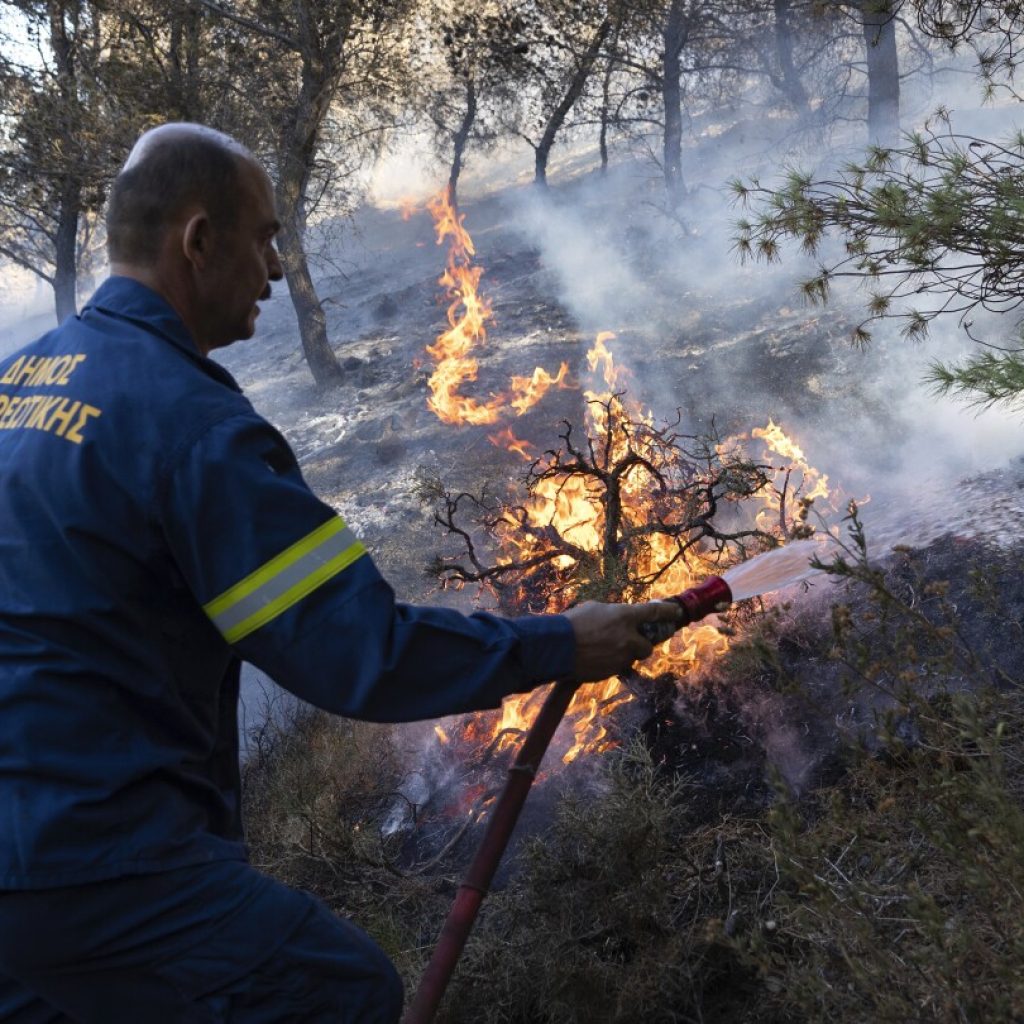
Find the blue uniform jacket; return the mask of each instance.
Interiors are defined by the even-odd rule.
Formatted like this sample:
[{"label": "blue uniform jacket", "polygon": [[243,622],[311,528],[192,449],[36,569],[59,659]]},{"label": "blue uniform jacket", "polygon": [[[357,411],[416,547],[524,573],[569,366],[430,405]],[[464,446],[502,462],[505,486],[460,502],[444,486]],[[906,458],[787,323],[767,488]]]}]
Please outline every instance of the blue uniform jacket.
[{"label": "blue uniform jacket", "polygon": [[251,407],[228,372],[200,355],[179,317],[161,297],[132,279],[113,277],[99,289],[82,313],[0,364],[0,888],[46,888],[246,856],[240,819],[236,712],[240,658],[251,662],[300,697],[332,712],[371,720],[400,721],[493,707],[505,696],[571,672],[573,632],[564,616],[509,619],[399,604],[364,549],[336,512],[311,494],[283,437]]}]

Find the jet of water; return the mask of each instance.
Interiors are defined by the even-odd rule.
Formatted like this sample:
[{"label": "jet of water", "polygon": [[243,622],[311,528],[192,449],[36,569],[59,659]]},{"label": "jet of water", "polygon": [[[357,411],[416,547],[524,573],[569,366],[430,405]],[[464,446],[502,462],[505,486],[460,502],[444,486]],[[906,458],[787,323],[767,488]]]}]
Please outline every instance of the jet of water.
[{"label": "jet of water", "polygon": [[765,552],[727,570],[722,577],[729,587],[735,602],[775,590],[810,577],[821,571],[811,567],[810,563],[814,556],[822,552],[822,544],[812,540],[797,541]]}]

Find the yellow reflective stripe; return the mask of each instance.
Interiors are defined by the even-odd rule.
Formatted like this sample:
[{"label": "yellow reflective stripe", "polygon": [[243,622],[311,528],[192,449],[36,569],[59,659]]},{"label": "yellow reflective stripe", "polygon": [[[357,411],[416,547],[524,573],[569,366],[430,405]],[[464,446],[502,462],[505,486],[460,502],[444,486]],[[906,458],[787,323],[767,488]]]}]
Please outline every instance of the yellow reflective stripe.
[{"label": "yellow reflective stripe", "polygon": [[273,619],[366,553],[365,548],[338,516],[294,544],[205,606],[204,610],[228,641],[234,643]]},{"label": "yellow reflective stripe", "polygon": [[227,631],[224,638],[230,643],[236,643],[289,608],[329,579],[349,566],[367,552],[360,541],[356,541],[350,548],[322,566],[303,581],[283,593],[267,605]]},{"label": "yellow reflective stripe", "polygon": [[301,558],[331,536],[347,527],[341,517],[335,517],[324,524],[289,547],[219,596],[204,606],[204,610],[211,618],[215,618],[233,605],[237,603]]}]

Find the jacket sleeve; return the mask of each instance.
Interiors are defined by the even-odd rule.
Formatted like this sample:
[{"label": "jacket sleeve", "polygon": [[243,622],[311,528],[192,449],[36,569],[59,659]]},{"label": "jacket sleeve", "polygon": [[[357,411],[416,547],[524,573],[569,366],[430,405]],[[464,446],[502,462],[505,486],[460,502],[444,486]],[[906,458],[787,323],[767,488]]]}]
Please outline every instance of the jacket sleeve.
[{"label": "jacket sleeve", "polygon": [[171,462],[156,502],[162,529],[175,562],[210,622],[238,654],[303,699],[337,714],[379,721],[404,721],[496,707],[503,697],[570,674],[574,655],[573,631],[565,616],[541,615],[507,619],[480,612],[469,616],[450,609],[400,604],[359,540],[336,513],[310,491],[285,440],[255,413],[235,416],[214,425]]}]

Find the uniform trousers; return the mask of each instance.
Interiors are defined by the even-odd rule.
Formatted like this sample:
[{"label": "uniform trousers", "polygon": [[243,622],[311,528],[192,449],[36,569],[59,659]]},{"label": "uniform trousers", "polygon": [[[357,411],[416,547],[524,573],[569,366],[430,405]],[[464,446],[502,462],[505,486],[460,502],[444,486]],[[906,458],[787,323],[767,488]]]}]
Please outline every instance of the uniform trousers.
[{"label": "uniform trousers", "polygon": [[0,1023],[5,1024],[329,1024],[395,1024],[402,1012],[402,985],[389,959],[365,932],[334,914],[319,899],[270,879],[240,861],[216,863],[55,889],[0,892]]}]

